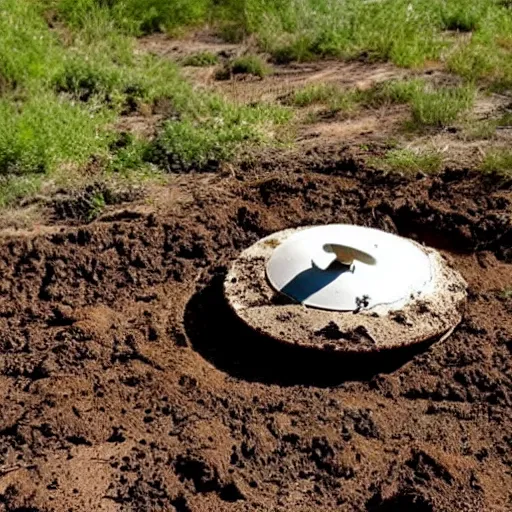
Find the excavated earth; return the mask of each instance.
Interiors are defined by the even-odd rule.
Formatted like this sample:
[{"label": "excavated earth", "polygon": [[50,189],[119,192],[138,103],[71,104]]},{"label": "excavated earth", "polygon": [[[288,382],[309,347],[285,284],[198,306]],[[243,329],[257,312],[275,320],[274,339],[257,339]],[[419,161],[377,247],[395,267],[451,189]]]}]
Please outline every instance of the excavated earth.
[{"label": "excavated earth", "polygon": [[[462,169],[448,170],[437,176],[387,174],[366,168],[340,150],[290,154],[267,153],[224,174],[177,175],[159,197],[115,207],[90,224],[57,219],[51,229],[2,235],[0,259],[0,510],[24,512],[75,511],[395,511],[511,511],[512,505],[512,183]],[[381,358],[350,360],[331,354],[311,354],[258,337],[235,321],[222,296],[223,279],[232,260],[246,247],[274,231],[302,225],[336,222],[363,224],[410,237],[439,249],[468,282],[469,296],[462,323],[446,341]]]}]

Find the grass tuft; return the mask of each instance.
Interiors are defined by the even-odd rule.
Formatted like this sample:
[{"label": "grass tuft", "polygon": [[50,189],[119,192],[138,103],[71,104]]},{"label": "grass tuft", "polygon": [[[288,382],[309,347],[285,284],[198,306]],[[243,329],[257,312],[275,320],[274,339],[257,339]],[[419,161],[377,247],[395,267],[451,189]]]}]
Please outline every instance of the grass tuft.
[{"label": "grass tuft", "polygon": [[248,74],[262,78],[270,74],[271,70],[266,61],[261,57],[257,55],[245,55],[236,58],[231,61],[229,66],[232,74]]},{"label": "grass tuft", "polygon": [[476,92],[474,86],[470,85],[455,87],[445,87],[435,88],[421,79],[394,80],[381,83],[368,90],[343,89],[333,84],[317,84],[307,86],[295,92],[289,101],[292,105],[303,107],[314,104],[326,104],[331,111],[340,111],[349,112],[354,111],[361,107],[374,108],[399,104],[407,104],[411,107],[412,122],[413,128],[442,128],[457,120],[458,116],[472,106]]},{"label": "grass tuft", "polygon": [[210,117],[202,119],[187,118],[180,121],[170,121],[166,123],[161,133],[149,147],[145,156],[146,161],[156,164],[168,172],[198,170],[211,166],[216,167],[220,161],[231,158],[242,144],[258,144],[267,143],[275,137],[274,131],[275,127],[289,120],[290,112],[280,107],[258,105],[237,107],[219,101],[215,106],[209,105],[212,109]]},{"label": "grass tuft", "polygon": [[332,112],[350,112],[356,109],[362,93],[356,89],[347,90],[339,87],[334,84],[315,84],[306,86],[302,89],[295,91],[289,100],[289,103],[298,107],[304,107],[316,104],[324,104]]},{"label": "grass tuft", "polygon": [[474,86],[470,85],[455,87],[443,87],[436,89],[424,89],[416,92],[412,97],[410,102],[413,122],[416,127],[427,127],[442,128],[448,126],[458,119],[460,114],[469,110],[472,106],[474,102],[476,91]]},{"label": "grass tuft", "polygon": [[481,165],[481,170],[485,172],[494,174],[508,178],[512,178],[512,150],[501,150],[497,151],[492,151],[487,153]]},{"label": "grass tuft", "polygon": [[210,52],[206,51],[192,54],[184,58],[181,62],[182,66],[202,67],[206,67],[216,65],[219,61],[218,56]]},{"label": "grass tuft", "polygon": [[441,156],[438,152],[414,151],[407,149],[395,149],[388,151],[384,158],[371,160],[373,165],[381,169],[388,171],[394,171],[408,173],[416,173],[421,172],[429,174],[441,171],[443,162]]},{"label": "grass tuft", "polygon": [[364,92],[363,99],[365,106],[370,107],[380,107],[385,106],[411,103],[425,88],[427,83],[422,79],[406,79],[402,80],[392,80],[383,82],[378,84]]},{"label": "grass tuft", "polygon": [[504,288],[504,289],[498,292],[498,296],[503,299],[506,300],[512,299],[512,288]]},{"label": "grass tuft", "polygon": [[109,133],[103,128],[110,117],[105,113],[95,113],[78,105],[60,99],[49,93],[28,98],[20,108],[6,99],[0,100],[0,117],[3,121],[0,125],[0,174],[50,173],[59,165],[68,162],[73,162],[79,165],[85,162],[92,154],[105,152],[108,146]]}]

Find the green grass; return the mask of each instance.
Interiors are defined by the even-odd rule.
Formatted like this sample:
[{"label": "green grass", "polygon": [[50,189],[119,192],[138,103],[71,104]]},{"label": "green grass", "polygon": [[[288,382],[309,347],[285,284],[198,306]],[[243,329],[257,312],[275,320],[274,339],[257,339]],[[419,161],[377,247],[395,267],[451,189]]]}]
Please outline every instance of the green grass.
[{"label": "green grass", "polygon": [[475,98],[476,90],[474,86],[467,85],[437,88],[421,79],[412,79],[408,80],[394,80],[381,83],[367,90],[349,89],[344,89],[334,84],[320,84],[310,85],[296,91],[289,99],[289,103],[298,107],[303,107],[315,104],[326,105],[330,111],[336,111],[353,112],[360,108],[377,108],[399,104],[406,104],[410,106],[411,112],[411,126],[416,129],[431,128],[443,128],[457,121],[460,115],[470,109]]},{"label": "green grass", "polygon": [[[420,67],[436,59],[466,80],[458,86],[434,87],[421,79],[386,82],[367,91],[347,90],[328,85],[316,85],[298,92],[289,100],[292,107],[320,104],[334,112],[353,112],[363,108],[379,108],[387,105],[408,104],[413,127],[440,129],[458,122],[462,115],[470,109],[478,86],[504,90],[512,86],[512,11],[493,0],[384,0],[372,1],[350,0],[1,0],[0,9],[0,204],[5,204],[57,181],[71,179],[94,161],[95,172],[128,178],[147,171],[206,168],[210,163],[233,157],[243,147],[274,142],[292,115],[290,106],[257,104],[238,105],[191,86],[180,74],[180,68],[168,60],[136,52],[135,36],[162,31],[173,34],[206,24],[231,39],[250,36],[256,52],[264,52],[277,62],[325,57],[392,62],[400,66]],[[132,136],[120,137],[115,127],[120,116],[152,111],[156,103],[163,101],[170,107],[154,141]],[[246,73],[262,77],[271,71],[267,61],[256,53],[237,58],[228,63],[228,74]],[[183,60],[183,65],[214,65],[218,57],[200,52]],[[484,167],[506,169],[511,165],[507,152],[488,156]],[[412,155],[400,154],[388,156],[397,165],[428,167],[428,159],[414,164]],[[51,11],[56,29],[50,31],[46,18]],[[462,38],[453,32],[471,32],[471,37]]]},{"label": "green grass", "polygon": [[206,67],[210,66],[215,65],[219,62],[218,56],[208,51],[205,51],[192,54],[184,58],[181,62],[182,66],[202,67]]},{"label": "green grass", "polygon": [[[97,173],[105,173],[125,178],[144,169],[168,168],[165,162],[168,155],[191,168],[213,158],[219,159],[231,157],[242,144],[266,143],[272,140],[278,125],[286,122],[290,115],[283,107],[267,107],[256,104],[248,107],[236,106],[205,91],[196,91],[180,74],[179,67],[168,60],[135,52],[133,34],[154,30],[159,21],[166,30],[181,24],[180,15],[201,19],[195,2],[153,2],[153,11],[141,13],[140,8],[148,3],[81,0],[74,2],[63,0],[5,0],[0,6],[0,155],[0,204],[4,205],[35,192],[49,182],[71,184],[74,178],[80,181],[81,169],[93,162]],[[115,127],[116,119],[144,107],[147,112],[158,101],[168,102],[170,119],[154,142],[131,136],[120,142]],[[62,42],[57,32],[50,32],[43,13],[49,8],[55,9],[67,26],[67,38]],[[172,24],[164,19],[180,6],[184,8]],[[166,158],[155,158],[157,146]],[[140,16],[141,25],[131,24]]]},{"label": "green grass", "polygon": [[249,54],[234,58],[225,64],[216,71],[215,78],[218,80],[228,80],[234,75],[246,74],[255,76],[261,78],[263,78],[271,73],[272,69],[264,59],[258,55]]},{"label": "green grass", "polygon": [[232,60],[229,65],[232,74],[248,74],[262,78],[270,74],[271,70],[266,61],[261,57],[257,55],[243,55]]},{"label": "green grass", "polygon": [[411,79],[395,80],[391,80],[376,84],[374,87],[365,91],[362,100],[366,107],[371,107],[378,108],[383,106],[387,106],[401,104],[408,104],[412,102],[423,93],[427,85],[424,79],[413,78]]},{"label": "green grass", "polygon": [[166,123],[161,133],[148,149],[145,158],[169,171],[176,169],[190,170],[195,167],[200,168],[210,163],[215,163],[232,157],[239,146],[250,144],[264,144],[273,139],[272,128],[288,121],[290,117],[290,112],[278,106],[267,106],[263,105],[255,106],[235,107],[214,101],[210,104],[211,112],[210,117],[203,121],[191,118],[176,122],[170,122]]},{"label": "green grass", "polygon": [[413,122],[416,127],[429,127],[442,128],[448,126],[457,120],[462,113],[466,112],[472,107],[475,97],[476,91],[474,87],[469,85],[454,87],[443,87],[435,89],[431,89],[427,88],[416,92],[412,97],[410,102]]},{"label": "green grass", "polygon": [[326,105],[329,111],[334,112],[350,112],[356,110],[361,97],[361,92],[356,89],[343,89],[333,84],[313,84],[298,90],[292,95],[288,102],[297,107],[304,107],[316,104],[321,104]]},{"label": "green grass", "polygon": [[29,97],[20,108],[10,100],[0,100],[0,117],[3,121],[0,125],[0,174],[48,173],[59,164],[69,162],[77,164],[83,163],[94,153],[103,153],[107,148],[110,135],[103,129],[109,117],[105,112],[95,113],[86,108],[59,98],[50,93],[42,93],[41,95]]},{"label": "green grass", "polygon": [[43,178],[43,175],[37,174],[29,174],[22,176],[0,175],[0,208],[4,208],[28,196],[32,196],[38,193],[40,190]]},{"label": "green grass", "polygon": [[298,107],[304,107],[319,103],[321,104],[330,102],[329,101],[334,97],[342,93],[340,88],[332,84],[312,84],[314,85],[309,85],[295,91],[288,102]]},{"label": "green grass", "polygon": [[105,13],[115,29],[130,35],[139,35],[163,31],[173,32],[187,26],[192,26],[204,23],[208,18],[213,2],[209,0],[77,0],[50,0],[50,4],[56,7],[65,21],[75,27],[82,28],[87,19],[98,17],[102,18]]},{"label": "green grass", "polygon": [[494,150],[487,153],[481,165],[482,171],[494,174],[508,178],[512,178],[512,150],[506,149]]},{"label": "green grass", "polygon": [[[66,22],[81,29],[91,18],[96,20],[95,27],[111,26],[110,30],[136,35],[162,31],[173,33],[180,29],[206,24],[216,27],[226,38],[236,41],[249,35],[258,43],[261,50],[270,53],[276,62],[302,61],[317,57],[361,58],[373,61],[390,61],[400,66],[419,67],[430,61],[447,61],[448,68],[469,79],[482,78],[501,88],[512,85],[512,63],[510,57],[512,42],[512,11],[497,0],[385,0],[371,1],[349,0],[50,0],[44,0],[52,5]],[[472,32],[472,37],[463,40],[450,36],[455,32]]]},{"label": "green grass", "polygon": [[95,192],[91,198],[90,203],[90,210],[87,217],[88,222],[89,221],[93,220],[101,215],[104,210],[106,206],[106,201],[103,192]]},{"label": "green grass", "polygon": [[464,124],[464,134],[465,140],[489,140],[494,138],[498,129],[503,128],[508,128],[512,127],[512,113],[506,112],[499,117],[482,120],[478,120],[468,119]]},{"label": "green grass", "polygon": [[433,151],[416,151],[405,149],[394,149],[389,151],[383,158],[374,159],[370,162],[376,167],[388,171],[394,171],[408,173],[413,173],[421,172],[429,174],[437,172],[441,170],[443,164],[441,155],[437,152]]},{"label": "green grass", "polygon": [[63,52],[54,36],[49,30],[44,20],[33,3],[25,0],[1,0],[0,5],[0,93],[5,93],[13,90],[18,87],[36,87],[47,84],[51,79],[54,69],[60,66]]},{"label": "green grass", "polygon": [[294,92],[292,96],[288,99],[288,103],[298,107],[304,107],[316,104],[326,105],[330,111],[339,111],[352,112],[361,107],[368,108],[378,108],[398,104],[408,104],[425,89],[425,81],[417,79],[409,80],[393,80],[382,82],[367,90],[343,88],[335,84],[324,83],[308,85]]}]

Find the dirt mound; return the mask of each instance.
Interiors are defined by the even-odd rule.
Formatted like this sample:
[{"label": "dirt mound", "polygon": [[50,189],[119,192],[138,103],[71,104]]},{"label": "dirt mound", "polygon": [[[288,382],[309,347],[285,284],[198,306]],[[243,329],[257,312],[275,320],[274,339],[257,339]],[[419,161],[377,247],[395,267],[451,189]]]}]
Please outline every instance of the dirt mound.
[{"label": "dirt mound", "polygon": [[[0,398],[0,511],[107,510],[176,510],[180,512],[211,510],[359,510],[378,511],[505,510],[511,508],[512,418],[512,255],[511,192],[466,171],[450,171],[436,177],[388,175],[359,168],[355,160],[314,153],[281,162],[272,155],[238,169],[233,177],[191,176],[175,185],[184,200],[159,204],[153,212],[104,216],[85,226],[67,227],[44,236],[3,238],[0,256]],[[468,282],[470,295],[463,323],[449,339],[378,368],[366,359],[348,364],[279,348],[240,328],[227,313],[220,289],[230,261],[245,247],[270,232],[300,225],[328,222],[358,223],[409,236],[441,248]]]}]

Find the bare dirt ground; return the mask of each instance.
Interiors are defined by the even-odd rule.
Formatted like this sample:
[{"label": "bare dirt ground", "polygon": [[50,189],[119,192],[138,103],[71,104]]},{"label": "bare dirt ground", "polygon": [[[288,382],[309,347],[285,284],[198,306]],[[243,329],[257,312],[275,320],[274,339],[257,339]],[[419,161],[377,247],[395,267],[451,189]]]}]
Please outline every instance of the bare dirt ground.
[{"label": "bare dirt ground", "polygon": [[[425,149],[439,151],[447,164],[464,165],[472,167],[482,159],[489,148],[507,148],[512,140],[512,126],[503,126],[493,137],[480,137],[471,135],[471,130],[480,122],[498,117],[512,108],[509,96],[496,93],[481,94],[477,97],[473,110],[468,117],[467,126],[457,126],[437,133],[424,135],[404,133],[403,126],[408,117],[407,110],[404,106],[389,105],[376,109],[364,109],[352,115],[343,114],[313,117],[300,125],[296,138],[303,147],[312,148],[325,143],[335,144],[340,142],[366,145],[373,142],[398,141],[405,147],[418,150]],[[231,100],[241,103],[249,103],[257,101],[279,102],[305,86],[315,84],[334,84],[347,90],[356,88],[364,90],[386,81],[407,78],[421,78],[440,84],[453,84],[458,79],[443,71],[437,63],[428,64],[421,70],[405,70],[386,63],[369,63],[362,61],[322,61],[273,65],[271,75],[262,78],[234,74],[230,80],[216,80],[216,73],[219,66],[185,67],[184,72],[197,86],[217,91]],[[227,44],[208,33],[198,33],[185,40],[173,40],[161,35],[153,35],[140,40],[139,51],[152,53],[179,62],[185,57],[202,52],[208,52],[218,56],[220,61],[254,51],[250,44],[244,45]],[[310,113],[312,109],[305,109],[305,114]]]},{"label": "bare dirt ground", "polygon": [[[355,141],[371,142],[378,153],[381,120],[370,135],[364,120],[351,138],[338,131],[307,138],[293,150],[269,150],[247,156],[217,174],[180,174],[144,196],[124,197],[91,224],[81,221],[82,197],[52,203],[53,222],[31,230],[2,232],[0,254],[0,510],[21,512],[74,511],[351,511],[504,511],[512,509],[512,220],[512,183],[469,170],[462,161],[436,176],[405,176],[367,167]],[[342,359],[274,345],[243,328],[233,319],[222,297],[222,282],[232,258],[260,237],[289,227],[330,222],[357,223],[408,236],[438,248],[469,281],[469,298],[463,322],[448,340],[404,357],[360,361],[350,366]]]}]

